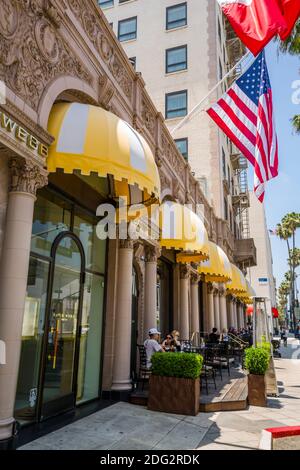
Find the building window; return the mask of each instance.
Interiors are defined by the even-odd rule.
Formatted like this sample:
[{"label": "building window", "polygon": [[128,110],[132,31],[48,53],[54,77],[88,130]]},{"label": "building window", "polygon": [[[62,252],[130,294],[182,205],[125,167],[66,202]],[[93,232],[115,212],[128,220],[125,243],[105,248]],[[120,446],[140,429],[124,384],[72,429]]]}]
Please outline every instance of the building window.
[{"label": "building window", "polygon": [[134,18],[131,18],[119,21],[118,26],[118,37],[119,41],[126,41],[134,39],[136,39],[137,35],[137,17],[132,17]]},{"label": "building window", "polygon": [[98,0],[98,2],[99,6],[103,9],[108,8],[114,6],[114,0]]},{"label": "building window", "polygon": [[226,178],[226,158],[224,148],[222,148],[222,163],[223,173],[223,177]]},{"label": "building window", "polygon": [[187,2],[170,7],[167,8],[166,13],[166,29],[169,30],[181,27],[187,25]]},{"label": "building window", "polygon": [[186,70],[187,68],[187,46],[185,45],[186,46],[182,46],[166,50],[166,73],[170,73],[175,72],[182,70]]},{"label": "building window", "polygon": [[178,149],[182,155],[187,161],[188,157],[188,139],[186,138],[182,138],[180,139],[176,139],[175,142]]},{"label": "building window", "polygon": [[165,112],[166,116],[166,119],[181,117],[185,116],[187,113],[187,90],[183,91],[166,94],[166,108]]},{"label": "building window", "polygon": [[129,1],[130,0],[119,0],[119,4],[125,3]]},{"label": "building window", "polygon": [[224,198],[224,216],[225,220],[228,220],[228,203],[226,198]]},{"label": "building window", "polygon": [[136,69],[136,57],[130,57],[129,60],[131,64],[135,71]]}]

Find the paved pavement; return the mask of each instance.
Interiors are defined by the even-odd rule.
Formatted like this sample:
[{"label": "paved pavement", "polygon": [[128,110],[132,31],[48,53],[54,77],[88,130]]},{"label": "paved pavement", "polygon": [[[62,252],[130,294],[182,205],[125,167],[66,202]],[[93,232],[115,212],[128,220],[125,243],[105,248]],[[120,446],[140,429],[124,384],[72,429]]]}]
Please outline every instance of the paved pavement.
[{"label": "paved pavement", "polygon": [[190,449],[209,450],[254,450],[258,448],[261,430],[268,427],[288,425],[300,425],[300,347],[299,342],[290,338],[287,348],[281,347],[282,359],[275,359],[275,363],[280,396],[276,398],[269,398],[267,408],[251,407],[243,411],[211,413],[201,413],[196,417],[190,417],[152,412],[143,407],[121,402],[100,411],[34,441],[20,448],[26,450],[48,450],[52,449],[71,450],[115,450],[186,450]]}]

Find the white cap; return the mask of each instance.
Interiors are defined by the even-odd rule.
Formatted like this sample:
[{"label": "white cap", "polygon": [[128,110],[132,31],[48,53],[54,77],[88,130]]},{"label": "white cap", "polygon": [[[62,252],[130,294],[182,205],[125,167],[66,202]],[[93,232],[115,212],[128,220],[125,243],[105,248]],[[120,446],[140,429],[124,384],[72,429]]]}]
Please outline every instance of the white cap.
[{"label": "white cap", "polygon": [[149,335],[160,334],[162,334],[155,328],[151,328],[148,333]]}]

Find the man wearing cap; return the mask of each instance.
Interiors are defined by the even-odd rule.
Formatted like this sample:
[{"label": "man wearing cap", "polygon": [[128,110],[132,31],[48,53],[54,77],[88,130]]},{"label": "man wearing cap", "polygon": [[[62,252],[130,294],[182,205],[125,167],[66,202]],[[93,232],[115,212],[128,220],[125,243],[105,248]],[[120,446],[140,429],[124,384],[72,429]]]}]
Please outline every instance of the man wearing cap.
[{"label": "man wearing cap", "polygon": [[146,351],[147,359],[147,368],[151,369],[151,359],[152,355],[156,352],[164,352],[163,348],[162,348],[158,342],[158,338],[160,334],[156,328],[151,328],[148,333],[149,335],[149,339],[148,339],[144,342],[144,346]]}]

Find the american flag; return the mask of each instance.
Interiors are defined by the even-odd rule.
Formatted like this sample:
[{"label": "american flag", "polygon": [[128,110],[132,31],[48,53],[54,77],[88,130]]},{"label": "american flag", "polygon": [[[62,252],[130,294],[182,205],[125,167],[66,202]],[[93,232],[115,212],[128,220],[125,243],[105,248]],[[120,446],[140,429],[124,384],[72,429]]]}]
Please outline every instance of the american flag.
[{"label": "american flag", "polygon": [[264,199],[266,182],[278,175],[278,146],[273,113],[272,92],[265,56],[263,51],[247,70],[218,101],[207,112],[216,123],[232,141],[253,166],[255,175],[254,188],[255,194],[262,203]]}]

